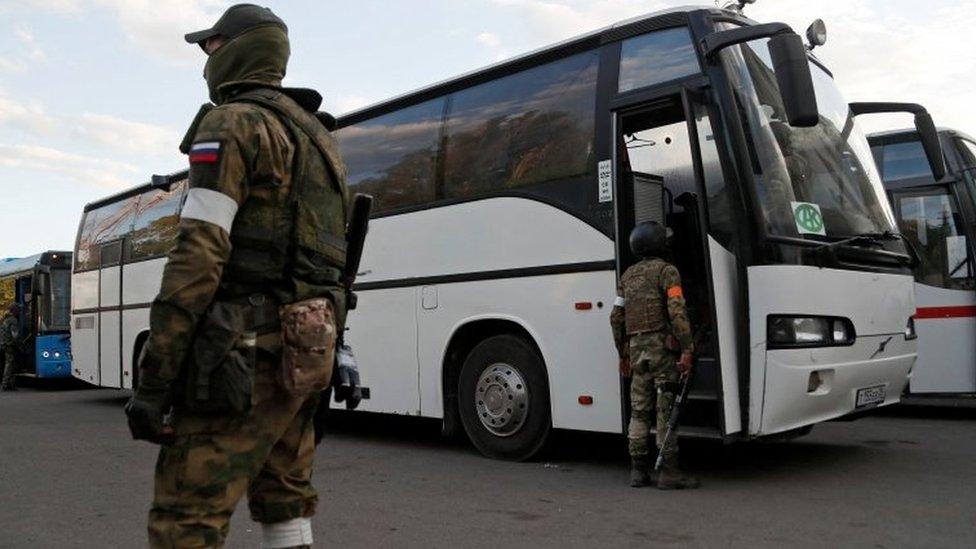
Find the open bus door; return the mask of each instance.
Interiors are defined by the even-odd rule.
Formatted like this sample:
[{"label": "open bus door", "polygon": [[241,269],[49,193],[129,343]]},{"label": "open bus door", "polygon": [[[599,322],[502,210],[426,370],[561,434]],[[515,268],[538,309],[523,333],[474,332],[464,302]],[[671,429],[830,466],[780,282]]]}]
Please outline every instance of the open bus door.
[{"label": "open bus door", "polygon": [[[629,233],[636,224],[655,220],[666,225],[671,231],[671,260],[680,270],[696,340],[697,372],[690,400],[682,419],[681,434],[726,438],[741,432],[740,410],[735,350],[737,334],[734,324],[718,326],[716,313],[727,313],[738,287],[734,284],[724,284],[722,299],[716,299],[709,249],[708,225],[702,198],[705,192],[704,178],[706,169],[721,171],[707,107],[701,92],[684,89],[615,105],[612,123],[615,147],[615,181],[618,276],[637,261],[629,249]],[[720,362],[720,349],[729,353],[725,369]],[[708,168],[703,163],[703,153],[710,159]],[[624,392],[629,395],[629,382],[625,382]]]}]

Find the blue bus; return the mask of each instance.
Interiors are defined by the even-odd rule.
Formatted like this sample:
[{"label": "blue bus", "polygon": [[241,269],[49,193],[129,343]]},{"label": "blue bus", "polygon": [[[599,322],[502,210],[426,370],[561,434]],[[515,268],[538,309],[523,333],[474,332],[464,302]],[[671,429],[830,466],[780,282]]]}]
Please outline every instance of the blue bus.
[{"label": "blue bus", "polygon": [[71,252],[49,251],[29,257],[0,260],[0,311],[6,312],[13,303],[19,304],[22,312],[20,316],[20,350],[18,374],[44,378],[71,378],[70,323]]}]

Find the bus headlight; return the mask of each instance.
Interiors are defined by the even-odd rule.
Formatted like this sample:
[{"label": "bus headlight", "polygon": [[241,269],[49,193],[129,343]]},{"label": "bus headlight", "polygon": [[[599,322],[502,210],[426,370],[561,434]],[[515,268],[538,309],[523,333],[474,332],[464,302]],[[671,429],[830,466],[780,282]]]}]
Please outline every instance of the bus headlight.
[{"label": "bus headlight", "polygon": [[906,340],[914,340],[918,338],[916,330],[915,322],[914,317],[910,317],[905,332],[905,336]]},{"label": "bus headlight", "polygon": [[767,330],[767,345],[769,349],[836,346],[844,346],[853,344],[856,336],[852,322],[846,318],[830,317],[769,316]]},{"label": "bus headlight", "polygon": [[42,353],[42,357],[45,358],[45,359],[50,357],[50,352],[46,351],[43,351]]},{"label": "bus headlight", "polygon": [[54,358],[58,359],[59,358],[61,357],[61,353],[56,351],[55,353],[54,351]]}]

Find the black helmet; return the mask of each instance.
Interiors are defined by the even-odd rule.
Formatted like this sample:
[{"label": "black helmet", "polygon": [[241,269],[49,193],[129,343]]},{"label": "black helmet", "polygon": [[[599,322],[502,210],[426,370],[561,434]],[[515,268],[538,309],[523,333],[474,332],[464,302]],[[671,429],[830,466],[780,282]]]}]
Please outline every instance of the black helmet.
[{"label": "black helmet", "polygon": [[642,258],[657,257],[661,257],[666,252],[667,238],[667,229],[659,222],[651,221],[641,223],[636,226],[631,233],[629,241],[631,250],[634,254]]},{"label": "black helmet", "polygon": [[223,15],[212,28],[186,34],[185,38],[187,42],[203,46],[206,40],[215,36],[220,35],[229,40],[236,38],[245,32],[258,26],[271,25],[277,26],[287,32],[287,27],[282,20],[267,8],[252,4],[238,4],[228,8]]}]

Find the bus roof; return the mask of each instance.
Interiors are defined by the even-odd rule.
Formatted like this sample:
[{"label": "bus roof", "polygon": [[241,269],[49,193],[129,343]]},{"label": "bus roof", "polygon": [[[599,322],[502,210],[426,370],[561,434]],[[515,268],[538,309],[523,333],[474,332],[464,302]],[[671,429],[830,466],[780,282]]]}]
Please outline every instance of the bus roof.
[{"label": "bus roof", "polygon": [[345,113],[339,117],[339,127],[384,113],[399,106],[421,101],[428,97],[449,93],[453,88],[473,85],[482,79],[489,80],[499,75],[544,61],[549,57],[571,52],[583,46],[598,45],[604,41],[614,41],[664,28],[685,25],[687,13],[700,10],[708,10],[715,13],[733,17],[749,23],[754,22],[740,14],[726,10],[722,10],[713,5],[690,5],[666,9],[621,21],[598,30],[592,31],[470,72],[402,94],[375,104]]},{"label": "bus roof", "polygon": [[70,258],[73,253],[68,251],[60,251],[52,250],[22,258],[12,258],[0,259],[0,277],[5,277],[10,275],[31,272],[37,264],[41,262],[47,257],[54,255],[59,255]]}]

